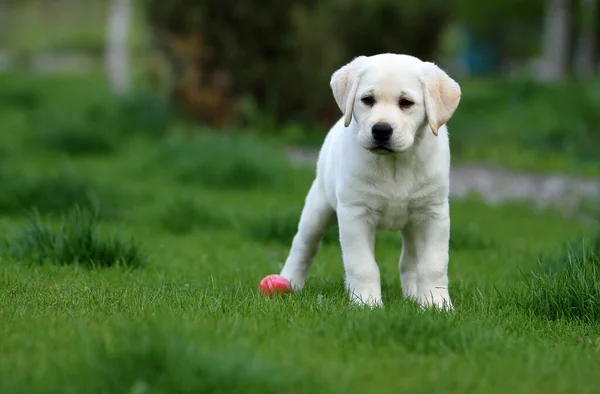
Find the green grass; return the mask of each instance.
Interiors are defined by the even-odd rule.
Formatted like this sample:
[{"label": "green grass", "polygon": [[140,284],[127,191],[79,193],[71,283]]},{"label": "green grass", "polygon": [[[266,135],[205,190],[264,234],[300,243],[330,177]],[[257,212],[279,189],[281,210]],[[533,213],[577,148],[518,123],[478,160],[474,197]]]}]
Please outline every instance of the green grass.
[{"label": "green grass", "polygon": [[202,205],[197,203],[191,196],[180,196],[167,203],[160,215],[159,222],[163,229],[168,232],[177,235],[183,235],[191,233],[197,229],[205,230],[206,231],[210,229],[232,227],[234,218],[226,216],[213,205],[207,204]]},{"label": "green grass", "polygon": [[[548,85],[518,79],[514,80],[472,80],[462,81],[463,97],[456,115],[449,123],[453,155],[461,161],[480,161],[516,169],[527,169],[537,172],[559,171],[592,175],[600,175],[600,162],[596,147],[600,142],[598,131],[600,119],[596,109],[600,103],[600,97],[597,93],[600,79],[589,81],[571,81]],[[560,111],[555,110],[557,97],[569,98],[561,107]]]},{"label": "green grass", "polygon": [[136,244],[132,241],[127,242],[113,236],[108,236],[102,233],[99,218],[92,212],[76,206],[63,216],[57,227],[43,221],[37,212],[31,215],[25,226],[19,228],[7,238],[2,251],[4,256],[11,260],[40,264],[77,264],[94,267],[109,267],[115,265],[138,267],[144,263],[145,257]]},{"label": "green grass", "polygon": [[565,319],[569,320],[576,319],[584,321],[590,324],[594,324],[600,320],[600,258],[600,233],[590,244],[574,245],[565,250],[563,255],[545,258],[549,261],[542,262],[542,268],[547,268],[540,274],[531,274],[527,279],[527,287],[526,291],[516,290],[521,297],[517,298],[520,305],[535,314],[550,320],[556,320]]},{"label": "green grass", "polygon": [[232,135],[218,135],[203,133],[198,133],[194,139],[188,139],[181,137],[170,138],[163,143],[155,160],[158,164],[167,169],[179,181],[184,184],[191,183],[205,186],[209,188],[228,189],[234,188],[285,187],[289,185],[287,181],[291,172],[290,165],[283,154],[275,150],[278,146],[266,141],[262,141],[255,138],[247,138],[244,134]]},{"label": "green grass", "polygon": [[[402,244],[395,233],[378,234],[376,256],[382,273],[384,309],[371,311],[350,306],[343,287],[343,268],[335,227],[328,233],[302,293],[267,300],[255,289],[263,276],[278,272],[286,258],[313,171],[284,165],[278,144],[250,134],[241,139],[231,135],[178,136],[161,136],[165,130],[145,133],[141,121],[138,132],[118,134],[111,154],[66,154],[63,149],[51,149],[37,141],[38,128],[27,120],[30,112],[51,110],[46,97],[0,107],[0,153],[4,171],[0,201],[8,201],[0,214],[0,393],[398,393],[595,393],[600,382],[600,318],[597,228],[550,210],[536,211],[524,205],[487,206],[476,200],[452,201],[450,290],[456,309],[449,314],[422,310],[413,303],[402,299],[397,266]],[[118,214],[101,215],[82,190],[95,190],[94,196]],[[63,98],[96,101],[70,85]],[[119,117],[104,124],[121,126],[132,119]],[[232,184],[241,173],[248,178],[246,183]],[[70,176],[57,178],[57,167]]]},{"label": "green grass", "polygon": [[[5,33],[0,36],[0,47],[13,51],[30,54],[39,51],[79,51],[90,52],[100,55],[104,47],[107,9],[107,1],[92,1],[84,3],[59,0],[51,5],[38,0],[25,2],[13,2],[2,9],[5,14],[5,26],[0,27],[0,33],[5,28]],[[132,24],[129,41],[130,47],[134,50],[139,50],[143,48],[147,39],[147,29],[141,7],[135,7],[132,17]]]},{"label": "green grass", "polygon": [[80,206],[106,216],[113,216],[118,215],[118,192],[94,184],[94,181],[75,174],[72,170],[48,171],[41,173],[30,173],[19,171],[14,168],[5,168],[0,173],[0,181],[3,186],[3,192],[0,196],[0,212],[7,214],[23,214],[32,209],[45,214],[58,214],[66,212],[75,206]]}]

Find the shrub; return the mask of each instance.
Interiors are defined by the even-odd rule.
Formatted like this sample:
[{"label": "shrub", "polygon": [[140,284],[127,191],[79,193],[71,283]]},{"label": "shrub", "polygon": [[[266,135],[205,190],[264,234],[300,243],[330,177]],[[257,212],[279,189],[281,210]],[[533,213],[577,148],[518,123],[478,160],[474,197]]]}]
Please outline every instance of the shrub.
[{"label": "shrub", "polygon": [[98,218],[88,210],[74,208],[63,217],[59,226],[55,227],[43,221],[37,212],[32,214],[24,227],[17,230],[6,240],[3,254],[15,260],[41,264],[48,263],[64,265],[71,264],[78,264],[89,267],[107,267],[117,265],[133,267],[141,266],[145,261],[146,257],[135,242],[131,240],[125,241],[114,235],[106,235],[101,232]]},{"label": "shrub", "polygon": [[504,295],[505,302],[510,302],[509,298],[513,299],[519,307],[548,320],[558,320],[562,319],[577,320],[590,324],[596,324],[600,318],[600,234],[591,243],[576,249],[568,248],[559,256],[543,258],[540,262],[540,272],[529,272],[525,277],[526,287],[514,287]]},{"label": "shrub", "polygon": [[135,89],[124,97],[118,97],[109,90],[102,78],[86,76],[41,75],[14,73],[0,75],[0,110],[5,118],[22,121],[9,126],[15,135],[24,133],[18,127],[33,131],[26,136],[33,138],[29,142],[48,149],[71,155],[105,154],[114,152],[125,137],[133,135],[161,136],[166,133],[175,114],[169,101],[146,89]]},{"label": "shrub", "polygon": [[35,142],[41,143],[46,148],[71,155],[83,155],[111,153],[117,149],[118,125],[114,116],[113,101],[110,96],[94,97],[98,94],[74,92],[69,94],[60,95],[56,99],[47,101],[34,112],[33,121]]},{"label": "shrub", "polygon": [[0,75],[0,85],[3,89],[0,89],[0,109],[15,108],[26,110],[33,110],[38,107],[41,101],[41,89],[34,81],[28,78],[24,78],[20,76],[16,76],[8,74]]},{"label": "shrub", "polygon": [[168,131],[169,125],[173,118],[173,113],[167,102],[145,91],[135,91],[128,96],[121,98],[109,96],[98,98],[74,95],[63,98],[38,110],[35,117],[36,131],[36,139],[49,149],[73,155],[107,154],[116,151],[120,142],[132,135],[142,135],[155,137],[162,136]]},{"label": "shrub", "polygon": [[194,183],[214,188],[235,189],[284,186],[291,167],[285,157],[275,152],[273,147],[266,142],[256,140],[243,135],[218,135],[206,133],[199,133],[187,139],[179,137],[170,139],[160,147],[160,163],[164,163],[174,174],[179,181],[186,183]]},{"label": "shrub", "polygon": [[32,176],[27,174],[13,173],[6,170],[0,172],[0,182],[4,191],[0,194],[0,212],[11,214],[21,214],[32,209],[36,210],[43,214],[66,212],[76,205],[96,212],[106,216],[116,215],[116,196],[66,171],[62,171],[56,174]]},{"label": "shrub", "polygon": [[221,210],[216,210],[211,206],[197,204],[192,200],[188,198],[179,198],[168,204],[160,217],[161,224],[164,229],[173,234],[182,235],[190,233],[195,229],[209,229],[220,228],[231,224],[229,218],[224,215]]},{"label": "shrub", "polygon": [[433,57],[439,39],[450,17],[451,3],[438,0],[426,0],[416,3],[399,3],[393,0],[379,0],[368,2],[358,0],[296,1],[291,2],[269,1],[232,2],[227,4],[214,0],[200,2],[189,0],[171,2],[147,0],[147,14],[160,50],[167,56],[173,79],[172,96],[189,115],[216,126],[222,126],[243,114],[238,106],[238,99],[252,97],[260,111],[270,113],[278,119],[309,121],[330,121],[338,116],[339,111],[329,91],[329,79],[334,70],[357,55],[381,52],[405,52],[428,58]]},{"label": "shrub", "polygon": [[171,123],[175,117],[175,113],[170,102],[146,90],[135,90],[125,97],[118,99],[118,107],[116,115],[119,120],[119,131],[121,135],[141,135],[153,137],[160,137],[165,135],[168,131]]},{"label": "shrub", "polygon": [[4,163],[11,155],[10,148],[4,144],[0,144],[0,165]]},{"label": "shrub", "polygon": [[[525,148],[545,153],[570,154],[580,161],[598,161],[597,147],[600,143],[600,135],[597,131],[597,125],[600,121],[600,114],[595,110],[600,104],[600,98],[595,92],[598,88],[598,83],[582,86],[576,83],[548,85],[525,80],[494,80],[484,82],[476,81],[464,82],[463,87],[464,94],[457,112],[449,123],[449,127],[453,154],[460,156],[469,151],[477,156],[480,151],[482,156],[474,160],[488,159],[491,153],[490,146],[514,146],[515,154],[519,155],[519,149]],[[572,97],[565,105],[563,114],[555,111],[553,96]],[[485,133],[481,132],[481,125],[485,125]]]},{"label": "shrub", "polygon": [[80,117],[59,121],[46,119],[43,121],[44,125],[38,132],[37,138],[46,148],[71,155],[96,155],[112,153],[117,149],[117,143],[115,135],[111,135],[105,128],[99,124],[88,121]]}]

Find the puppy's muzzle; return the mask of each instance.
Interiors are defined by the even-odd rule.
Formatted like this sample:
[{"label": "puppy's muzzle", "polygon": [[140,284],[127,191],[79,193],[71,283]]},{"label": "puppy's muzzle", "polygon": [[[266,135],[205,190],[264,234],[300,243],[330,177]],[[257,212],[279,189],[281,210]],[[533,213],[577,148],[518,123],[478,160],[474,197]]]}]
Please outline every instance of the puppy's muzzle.
[{"label": "puppy's muzzle", "polygon": [[393,127],[387,123],[379,122],[372,126],[372,133],[374,140],[380,143],[384,143],[388,142],[393,133]]}]

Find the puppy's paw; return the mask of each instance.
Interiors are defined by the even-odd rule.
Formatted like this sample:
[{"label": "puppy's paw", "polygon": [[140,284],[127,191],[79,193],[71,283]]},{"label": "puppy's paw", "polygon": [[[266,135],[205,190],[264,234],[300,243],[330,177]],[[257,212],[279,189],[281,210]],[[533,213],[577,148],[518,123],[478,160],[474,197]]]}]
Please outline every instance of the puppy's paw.
[{"label": "puppy's paw", "polygon": [[405,299],[413,300],[417,300],[418,298],[417,293],[417,289],[416,280],[413,282],[409,283],[403,282],[402,285],[402,294]]},{"label": "puppy's paw", "polygon": [[382,299],[380,294],[372,294],[376,292],[361,292],[361,293],[350,291],[350,300],[354,305],[362,307],[366,307],[375,308],[383,307]]},{"label": "puppy's paw", "polygon": [[294,292],[298,292],[302,291],[305,285],[305,281],[303,278],[299,278],[298,276],[286,274],[287,273],[283,272],[279,274],[289,281]]},{"label": "puppy's paw", "polygon": [[447,289],[435,288],[430,291],[421,294],[418,299],[418,302],[424,309],[435,308],[442,311],[450,311],[454,309],[454,308],[449,295]]},{"label": "puppy's paw", "polygon": [[354,297],[351,297],[350,301],[351,301],[352,305],[356,306],[357,307],[365,307],[373,309],[375,308],[379,308],[383,307],[383,303],[381,299],[377,300],[377,299],[370,298],[366,300]]}]

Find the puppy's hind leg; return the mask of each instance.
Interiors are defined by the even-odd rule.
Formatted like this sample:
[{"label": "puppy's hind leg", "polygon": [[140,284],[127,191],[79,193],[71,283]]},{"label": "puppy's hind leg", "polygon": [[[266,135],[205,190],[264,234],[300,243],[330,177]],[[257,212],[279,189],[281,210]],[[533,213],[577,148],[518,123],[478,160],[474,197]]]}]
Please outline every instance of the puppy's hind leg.
[{"label": "puppy's hind leg", "polygon": [[305,204],[301,214],[297,232],[293,239],[290,252],[280,275],[284,277],[290,281],[294,290],[301,290],[304,286],[306,276],[320,247],[322,237],[323,237],[333,223],[334,219],[334,210],[327,201],[324,190],[322,190],[319,179],[315,179],[309,191],[305,200]]}]

